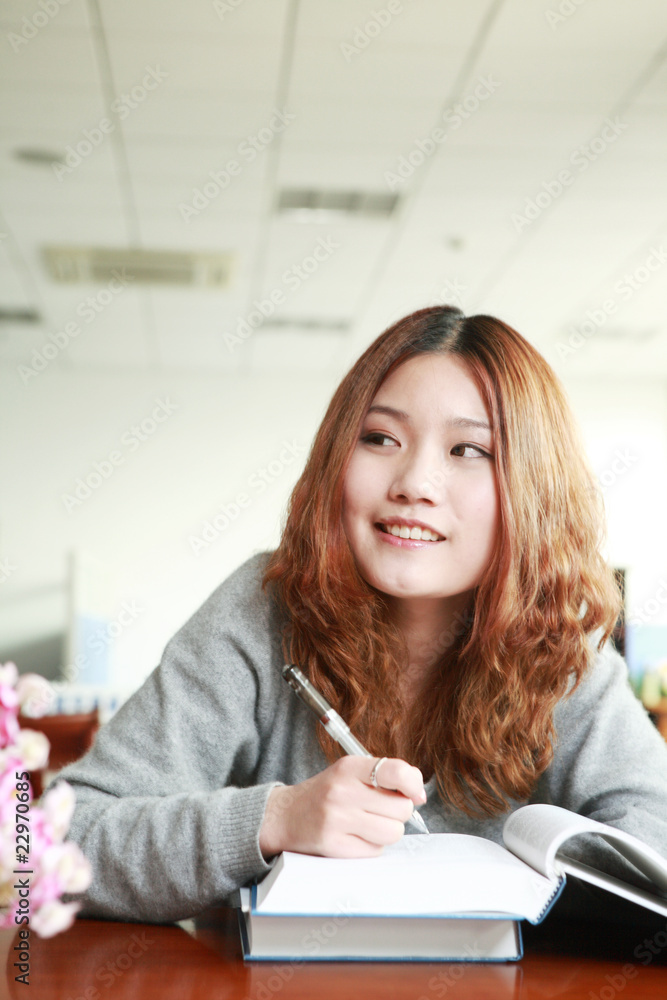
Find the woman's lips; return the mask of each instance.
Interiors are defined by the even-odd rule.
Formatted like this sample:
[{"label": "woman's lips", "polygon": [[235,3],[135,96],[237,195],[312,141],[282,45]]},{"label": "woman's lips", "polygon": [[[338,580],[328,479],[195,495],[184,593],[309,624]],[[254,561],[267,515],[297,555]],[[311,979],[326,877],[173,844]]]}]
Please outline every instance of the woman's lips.
[{"label": "woman's lips", "polygon": [[433,547],[438,545],[441,541],[431,541],[423,539],[417,539],[403,538],[391,534],[385,531],[376,524],[374,527],[376,532],[380,536],[382,540],[391,545],[413,549],[421,549],[429,546]]}]

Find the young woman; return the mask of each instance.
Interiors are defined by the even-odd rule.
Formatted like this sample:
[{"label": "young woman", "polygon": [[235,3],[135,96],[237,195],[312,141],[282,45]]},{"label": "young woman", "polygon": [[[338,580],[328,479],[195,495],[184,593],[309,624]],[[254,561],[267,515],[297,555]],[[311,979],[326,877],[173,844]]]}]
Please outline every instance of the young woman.
[{"label": "young woman", "polygon": [[[92,752],[62,773],[78,793],[71,833],[93,865],[94,878],[83,913],[155,921],[179,919],[233,898],[236,888],[267,873],[280,850],[349,858],[375,855],[400,838],[415,804],[432,832],[475,833],[499,841],[506,812],[527,802],[552,802],[631,832],[662,852],[667,841],[667,748],[629,688],[625,664],[607,641],[620,609],[612,574],[599,553],[602,522],[598,495],[561,388],[547,363],[516,331],[490,316],[466,317],[454,307],[435,307],[413,313],[382,334],[353,366],[334,396],[293,493],[279,549],[253,556],[223,583],[167,646],[160,666],[98,736]],[[345,756],[282,678],[284,663],[298,663],[376,759]],[[631,879],[611,848],[583,842],[578,856]]]}]

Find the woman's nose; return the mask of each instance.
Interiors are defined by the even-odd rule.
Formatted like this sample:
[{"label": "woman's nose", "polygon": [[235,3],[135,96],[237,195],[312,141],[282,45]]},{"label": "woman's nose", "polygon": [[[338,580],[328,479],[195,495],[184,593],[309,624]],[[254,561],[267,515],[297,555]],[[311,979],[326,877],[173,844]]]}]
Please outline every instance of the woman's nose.
[{"label": "woman's nose", "polygon": [[444,464],[441,457],[437,458],[433,453],[424,450],[406,456],[396,471],[396,475],[392,484],[392,496],[411,502],[422,500],[432,503],[437,503],[441,499],[445,480]]}]

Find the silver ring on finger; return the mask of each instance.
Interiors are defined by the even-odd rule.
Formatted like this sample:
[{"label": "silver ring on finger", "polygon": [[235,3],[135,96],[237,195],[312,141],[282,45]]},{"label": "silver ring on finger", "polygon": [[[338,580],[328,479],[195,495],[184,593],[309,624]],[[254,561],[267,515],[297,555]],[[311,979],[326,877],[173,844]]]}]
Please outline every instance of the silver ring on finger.
[{"label": "silver ring on finger", "polygon": [[380,757],[376,762],[371,772],[370,777],[370,781],[374,788],[379,788],[377,777],[378,771],[381,766],[387,759],[386,757]]}]

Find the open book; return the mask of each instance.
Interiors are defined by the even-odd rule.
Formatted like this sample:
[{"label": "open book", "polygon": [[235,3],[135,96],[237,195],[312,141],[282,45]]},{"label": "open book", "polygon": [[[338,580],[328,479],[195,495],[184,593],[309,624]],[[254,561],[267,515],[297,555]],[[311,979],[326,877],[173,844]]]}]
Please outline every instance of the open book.
[{"label": "open book", "polygon": [[[454,834],[413,835],[385,848],[381,856],[368,859],[331,859],[285,851],[261,883],[242,891],[241,929],[245,958],[256,959],[286,957],[310,959],[451,960],[508,960],[522,957],[518,920],[541,921],[561,891],[568,873],[667,916],[667,860],[632,835],[556,806],[538,804],[521,807],[506,820],[503,831],[504,848],[484,838]],[[583,833],[602,836],[650,881],[655,891],[645,891],[568,858],[561,848],[569,838]]]}]

